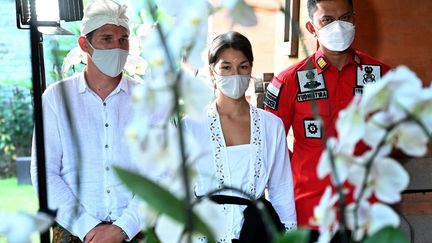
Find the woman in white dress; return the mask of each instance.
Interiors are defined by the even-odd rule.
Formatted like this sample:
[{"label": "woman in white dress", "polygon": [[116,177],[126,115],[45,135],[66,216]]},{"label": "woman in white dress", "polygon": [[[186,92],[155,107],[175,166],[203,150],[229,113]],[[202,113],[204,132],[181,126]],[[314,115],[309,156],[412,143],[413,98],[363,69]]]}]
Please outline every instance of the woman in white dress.
[{"label": "woman in white dress", "polygon": [[[293,191],[292,173],[287,149],[285,133],[282,121],[272,114],[249,104],[245,97],[245,93],[250,81],[253,62],[253,56],[251,44],[247,38],[239,33],[231,31],[216,37],[211,44],[208,55],[210,76],[215,85],[216,91],[216,100],[207,108],[207,119],[201,120],[185,117],[183,123],[186,132],[192,135],[202,147],[208,149],[207,153],[196,161],[197,174],[195,184],[195,195],[204,196],[210,192],[228,187],[235,188],[241,190],[222,190],[216,194],[256,200],[264,197],[266,188],[268,192],[267,197],[273,207],[286,230],[295,229],[297,225]],[[220,242],[238,242],[243,231],[245,205],[236,205],[240,203],[227,202],[222,202],[220,207],[226,217],[227,230],[224,235],[218,236]]]}]

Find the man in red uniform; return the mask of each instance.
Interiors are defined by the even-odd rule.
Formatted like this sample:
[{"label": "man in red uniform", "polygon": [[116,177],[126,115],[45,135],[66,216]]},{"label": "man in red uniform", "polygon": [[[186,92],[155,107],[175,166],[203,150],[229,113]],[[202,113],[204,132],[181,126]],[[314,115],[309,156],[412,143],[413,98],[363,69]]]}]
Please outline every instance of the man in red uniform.
[{"label": "man in red uniform", "polygon": [[306,25],[307,30],[317,38],[319,45],[318,51],[311,56],[285,70],[272,80],[266,91],[264,104],[267,110],[279,116],[283,121],[287,132],[292,126],[294,140],[291,162],[294,179],[295,193],[295,200],[299,226],[314,228],[309,222],[313,214],[313,209],[318,203],[326,187],[330,183],[330,179],[320,180],[317,176],[317,165],[324,146],[323,138],[336,135],[335,122],[340,110],[346,107],[355,95],[361,95],[364,84],[376,81],[389,70],[388,66],[365,54],[355,50],[351,46],[355,33],[355,19],[352,0],[308,0],[308,8],[310,20]]}]

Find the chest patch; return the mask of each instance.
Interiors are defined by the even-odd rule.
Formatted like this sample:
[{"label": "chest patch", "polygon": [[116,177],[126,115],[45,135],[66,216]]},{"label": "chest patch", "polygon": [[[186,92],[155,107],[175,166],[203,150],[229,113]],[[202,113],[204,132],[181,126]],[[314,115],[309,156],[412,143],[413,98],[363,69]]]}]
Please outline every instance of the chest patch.
[{"label": "chest patch", "polygon": [[318,74],[316,69],[297,71],[297,75],[299,88],[299,92],[297,95],[297,101],[300,102],[311,100],[322,99],[328,98],[328,92],[327,92],[324,78],[322,74]]},{"label": "chest patch", "polygon": [[357,77],[356,86],[354,89],[354,94],[357,95],[361,95],[363,92],[363,86],[366,84],[370,83],[374,83],[381,78],[381,66],[377,65],[369,65],[365,64],[367,65],[362,65],[357,67]]},{"label": "chest patch", "polygon": [[277,78],[275,76],[272,80],[272,81],[267,87],[264,97],[264,105],[274,110],[276,110],[278,105],[280,90],[282,86],[282,82]]},{"label": "chest patch", "polygon": [[320,120],[312,119],[304,119],[304,129],[305,137],[308,138],[322,138],[322,123]]}]

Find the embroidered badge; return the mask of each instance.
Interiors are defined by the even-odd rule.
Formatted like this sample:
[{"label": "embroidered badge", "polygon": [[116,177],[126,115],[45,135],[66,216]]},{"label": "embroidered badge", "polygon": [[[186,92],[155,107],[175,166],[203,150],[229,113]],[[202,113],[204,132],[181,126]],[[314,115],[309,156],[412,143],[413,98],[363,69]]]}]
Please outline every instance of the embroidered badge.
[{"label": "embroidered badge", "polygon": [[326,88],[324,79],[322,74],[318,74],[316,69],[297,71],[298,82],[299,86],[299,92],[297,96],[297,101],[300,102],[319,99],[324,99],[328,97],[328,94]]},{"label": "embroidered badge", "polygon": [[282,86],[282,82],[276,77],[275,76],[272,80],[272,81],[267,87],[264,97],[264,105],[274,110],[276,110],[278,105],[280,89]]},{"label": "embroidered badge", "polygon": [[304,122],[305,137],[308,138],[321,138],[322,134],[321,120],[309,119],[305,119]]},{"label": "embroidered badge", "polygon": [[374,83],[381,78],[381,66],[377,65],[362,65],[357,67],[357,77],[356,86],[354,89],[354,94],[357,95],[361,95],[363,92],[363,86],[366,84],[370,83]]}]

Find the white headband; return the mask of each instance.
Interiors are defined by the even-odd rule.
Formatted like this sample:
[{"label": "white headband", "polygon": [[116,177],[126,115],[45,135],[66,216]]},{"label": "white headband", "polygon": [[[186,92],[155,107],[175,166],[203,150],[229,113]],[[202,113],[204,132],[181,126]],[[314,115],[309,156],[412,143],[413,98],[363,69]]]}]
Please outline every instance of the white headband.
[{"label": "white headband", "polygon": [[127,5],[121,5],[111,0],[97,0],[93,1],[90,1],[84,12],[84,15],[81,24],[81,35],[86,35],[91,32],[101,27],[106,24],[111,24],[125,27],[129,32],[129,20],[126,14]]}]

